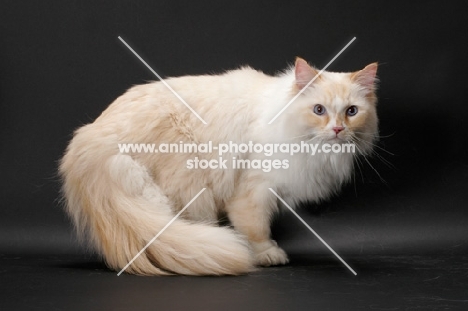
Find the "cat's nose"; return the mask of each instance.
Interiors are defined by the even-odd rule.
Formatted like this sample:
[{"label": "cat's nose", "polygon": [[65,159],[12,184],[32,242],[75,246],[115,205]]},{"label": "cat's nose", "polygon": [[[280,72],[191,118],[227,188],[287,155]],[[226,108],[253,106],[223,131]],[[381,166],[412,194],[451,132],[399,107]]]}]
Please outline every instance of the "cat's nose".
[{"label": "cat's nose", "polygon": [[333,127],[333,130],[336,134],[337,135],[342,131],[344,130],[344,127],[340,126],[336,126],[338,127]]}]

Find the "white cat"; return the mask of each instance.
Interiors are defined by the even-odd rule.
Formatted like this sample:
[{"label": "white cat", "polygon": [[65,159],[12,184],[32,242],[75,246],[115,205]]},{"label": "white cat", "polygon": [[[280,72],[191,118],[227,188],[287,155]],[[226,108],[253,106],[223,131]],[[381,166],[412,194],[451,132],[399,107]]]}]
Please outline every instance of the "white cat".
[{"label": "white cat", "polygon": [[[351,175],[355,153],[286,154],[278,152],[270,157],[262,153],[230,151],[222,156],[230,162],[234,159],[254,160],[279,159],[288,165],[274,169],[241,169],[232,167],[213,169],[189,168],[187,163],[195,158],[209,160],[220,158],[218,153],[173,153],[139,152],[121,153],[118,145],[124,143],[190,143],[201,144],[210,142],[214,145],[231,142],[239,144],[250,142],[260,144],[313,142],[334,144],[355,143],[359,155],[370,152],[377,135],[376,97],[375,92],[377,64],[373,63],[358,72],[348,73],[319,72],[298,57],[294,66],[278,76],[269,76],[247,67],[217,75],[189,76],[167,79],[167,83],[206,121],[206,125],[160,82],[156,82],[133,87],[108,107],[96,121],[77,130],[60,164],[66,208],[80,236],[91,243],[110,268],[120,270],[203,188],[207,188],[125,271],[129,273],[145,275],[181,274],[194,275],[219,275],[247,273],[257,267],[288,263],[287,255],[270,237],[270,220],[278,209],[277,198],[269,191],[270,187],[292,205],[300,201],[319,201],[336,192]],[[216,226],[220,215],[226,215],[234,229]],[[312,82],[282,114],[270,122],[314,77]]]}]

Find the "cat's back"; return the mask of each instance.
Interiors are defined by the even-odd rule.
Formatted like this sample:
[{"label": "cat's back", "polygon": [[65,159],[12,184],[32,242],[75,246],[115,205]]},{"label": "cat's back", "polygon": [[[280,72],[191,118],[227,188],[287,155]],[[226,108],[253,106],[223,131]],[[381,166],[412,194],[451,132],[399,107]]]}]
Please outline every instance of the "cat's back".
[{"label": "cat's back", "polygon": [[131,102],[133,103],[137,102],[154,101],[172,98],[180,100],[177,95],[183,99],[192,100],[192,105],[197,105],[198,101],[208,98],[244,97],[251,96],[265,88],[268,83],[273,81],[274,77],[265,74],[249,67],[243,67],[238,69],[228,71],[218,74],[190,75],[168,78],[163,81],[156,81],[145,84],[136,85],[131,88],[116,100],[112,105],[116,106]]},{"label": "cat's back", "polygon": [[[174,120],[188,124],[194,128],[204,125],[193,112],[194,111],[207,123],[214,126],[215,124],[224,125],[228,122],[234,125],[246,126],[255,119],[256,115],[263,110],[258,106],[265,90],[273,83],[275,78],[248,67],[241,68],[214,75],[183,76],[165,79],[164,82],[157,81],[132,87],[109,106],[94,123],[100,126],[111,126],[115,129],[118,128],[122,131],[137,127],[155,128],[168,120]],[[246,119],[247,115],[253,120]]]}]

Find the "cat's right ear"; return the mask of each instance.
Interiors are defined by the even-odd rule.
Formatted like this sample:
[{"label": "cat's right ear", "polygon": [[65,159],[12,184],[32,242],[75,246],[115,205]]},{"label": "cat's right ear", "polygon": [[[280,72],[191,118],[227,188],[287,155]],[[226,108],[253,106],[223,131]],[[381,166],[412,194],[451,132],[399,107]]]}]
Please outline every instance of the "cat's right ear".
[{"label": "cat's right ear", "polygon": [[305,60],[299,57],[296,58],[295,67],[295,82],[298,88],[301,89],[303,88],[312,80],[318,75],[318,71],[314,68],[309,65]]}]

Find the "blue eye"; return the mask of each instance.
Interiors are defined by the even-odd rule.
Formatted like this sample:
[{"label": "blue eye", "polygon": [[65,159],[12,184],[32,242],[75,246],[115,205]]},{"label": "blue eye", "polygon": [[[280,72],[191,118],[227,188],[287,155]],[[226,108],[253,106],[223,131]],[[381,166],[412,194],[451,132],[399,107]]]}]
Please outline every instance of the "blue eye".
[{"label": "blue eye", "polygon": [[349,116],[353,116],[357,114],[358,110],[359,109],[355,106],[351,106],[347,109],[346,114]]},{"label": "blue eye", "polygon": [[323,115],[326,111],[325,107],[322,105],[318,104],[314,106],[313,111],[315,114],[319,115]]}]

